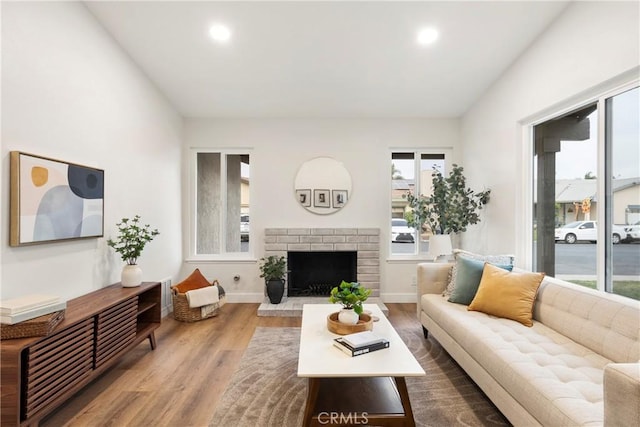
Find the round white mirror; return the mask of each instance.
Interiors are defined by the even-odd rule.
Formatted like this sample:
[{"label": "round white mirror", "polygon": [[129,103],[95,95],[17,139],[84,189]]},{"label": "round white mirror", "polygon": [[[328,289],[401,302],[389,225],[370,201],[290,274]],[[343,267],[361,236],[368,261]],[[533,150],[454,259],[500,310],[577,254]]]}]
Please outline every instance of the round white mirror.
[{"label": "round white mirror", "polygon": [[351,196],[352,186],[351,176],[342,163],[334,159],[326,157],[318,157],[304,163],[298,171],[295,181],[295,196],[298,203],[311,212],[318,214],[333,214],[345,206]]}]

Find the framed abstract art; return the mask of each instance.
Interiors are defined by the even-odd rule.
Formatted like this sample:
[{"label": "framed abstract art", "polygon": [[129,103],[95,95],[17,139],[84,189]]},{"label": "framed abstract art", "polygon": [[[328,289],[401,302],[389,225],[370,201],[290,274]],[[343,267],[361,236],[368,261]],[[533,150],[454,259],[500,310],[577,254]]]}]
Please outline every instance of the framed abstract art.
[{"label": "framed abstract art", "polygon": [[104,232],[104,174],[103,170],[17,151],[11,151],[10,156],[10,246],[18,246],[74,239],[102,237]]}]

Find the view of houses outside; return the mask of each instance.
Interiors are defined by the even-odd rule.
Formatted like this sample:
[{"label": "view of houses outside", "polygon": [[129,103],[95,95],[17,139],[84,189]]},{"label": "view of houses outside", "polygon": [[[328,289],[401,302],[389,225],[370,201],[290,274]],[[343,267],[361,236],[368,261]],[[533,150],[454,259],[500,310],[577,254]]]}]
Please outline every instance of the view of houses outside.
[{"label": "view of houses outside", "polygon": [[[604,210],[609,212],[612,220],[612,241],[615,243],[613,233],[620,235],[622,244],[614,244],[610,251],[611,262],[607,266],[605,275],[611,282],[610,291],[640,300],[640,245],[635,242],[629,230],[640,221],[640,132],[639,89],[635,88],[608,98],[604,103],[606,112],[604,116],[607,163],[598,156],[598,144],[601,102],[587,117],[589,125],[589,136],[586,140],[560,141],[560,149],[555,156],[556,168],[555,191],[555,216],[556,228],[578,221],[598,221],[598,212],[602,210],[599,204],[605,204]],[[555,276],[596,289],[596,274],[598,251],[596,246],[605,243],[594,240],[579,240],[574,244],[569,244],[574,238],[564,239],[566,230],[559,234],[563,238],[555,244]],[[610,175],[610,193],[600,196],[598,188],[603,178],[597,172],[603,165]],[[536,231],[534,227],[534,245],[536,241]]]},{"label": "view of houses outside", "polygon": [[[598,216],[602,203],[612,219],[612,248],[610,252],[611,263],[607,261],[606,276],[611,285],[606,290],[640,300],[640,102],[639,89],[635,88],[606,99],[605,133],[607,163],[604,167],[611,176],[608,194],[601,195],[599,170],[603,170],[604,158],[599,158],[598,144],[601,101],[583,109],[590,114],[574,118],[583,125],[581,131],[587,136],[575,141],[560,141],[555,153],[555,224],[556,228],[580,221],[590,221],[582,226],[594,229],[584,240],[563,237],[555,243],[555,276],[581,285],[597,288],[597,282],[598,246],[606,243],[597,241],[596,232]],[[430,230],[410,230],[414,239],[397,238],[408,227],[401,221],[410,218],[411,212],[406,197],[407,193],[430,195],[433,168],[446,174],[444,156],[414,152],[393,152],[391,166],[391,205],[392,231],[391,255],[427,253]],[[534,254],[537,249],[537,230],[534,222]]]}]

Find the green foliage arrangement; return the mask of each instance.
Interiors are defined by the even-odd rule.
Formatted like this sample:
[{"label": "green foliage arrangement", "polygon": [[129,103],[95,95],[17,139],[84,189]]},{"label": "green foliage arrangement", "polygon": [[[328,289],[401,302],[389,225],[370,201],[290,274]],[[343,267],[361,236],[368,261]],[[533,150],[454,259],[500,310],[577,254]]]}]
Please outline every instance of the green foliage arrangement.
[{"label": "green foliage arrangement", "polygon": [[136,215],[133,219],[123,218],[117,225],[119,232],[117,239],[108,239],[107,244],[115,250],[127,264],[132,265],[137,264],[137,260],[140,256],[146,244],[151,241],[160,233],[157,229],[151,229],[150,225],[140,225],[140,216]]},{"label": "green foliage arrangement", "polygon": [[259,267],[261,273],[260,277],[265,279],[265,282],[269,282],[271,280],[284,280],[286,272],[286,261],[284,256],[277,257],[273,255],[266,258],[261,258],[262,263]]},{"label": "green foliage arrangement", "polygon": [[331,291],[329,301],[332,303],[341,303],[345,309],[353,309],[358,315],[362,313],[363,309],[362,304],[371,294],[371,290],[366,288],[355,282],[350,282],[342,281],[338,287],[334,287]]},{"label": "green foliage arrangement", "polygon": [[424,225],[428,226],[434,234],[446,234],[464,232],[470,224],[475,224],[480,221],[479,212],[484,205],[488,203],[491,190],[476,192],[466,187],[466,180],[463,174],[463,168],[454,163],[449,176],[445,178],[440,172],[436,171],[433,176],[432,182],[433,192],[429,197],[422,195],[414,196],[411,192],[405,195],[412,210],[411,214],[405,216],[409,226],[421,230]]}]

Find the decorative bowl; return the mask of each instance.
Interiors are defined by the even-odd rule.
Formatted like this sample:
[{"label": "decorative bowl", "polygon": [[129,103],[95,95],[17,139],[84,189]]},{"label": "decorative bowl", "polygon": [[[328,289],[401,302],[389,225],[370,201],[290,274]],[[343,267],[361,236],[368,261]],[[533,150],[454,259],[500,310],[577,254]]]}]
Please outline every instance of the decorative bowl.
[{"label": "decorative bowl", "polygon": [[364,313],[360,314],[358,323],[351,325],[339,322],[338,319],[338,312],[334,312],[327,316],[327,327],[330,332],[341,335],[345,335],[353,333],[361,332],[373,329],[373,320],[371,315]]}]

